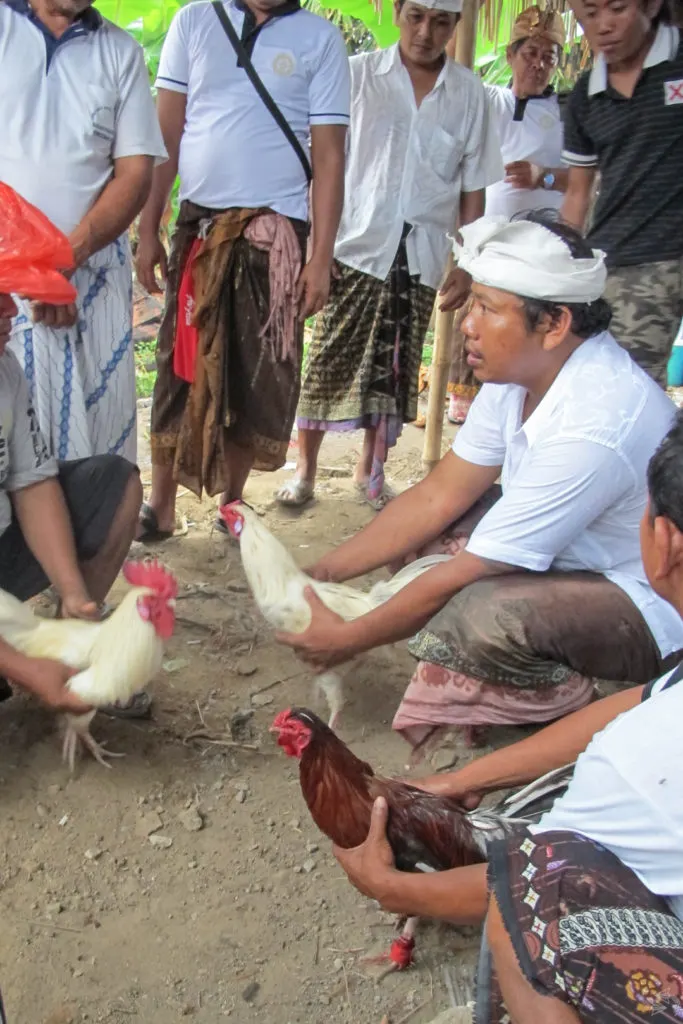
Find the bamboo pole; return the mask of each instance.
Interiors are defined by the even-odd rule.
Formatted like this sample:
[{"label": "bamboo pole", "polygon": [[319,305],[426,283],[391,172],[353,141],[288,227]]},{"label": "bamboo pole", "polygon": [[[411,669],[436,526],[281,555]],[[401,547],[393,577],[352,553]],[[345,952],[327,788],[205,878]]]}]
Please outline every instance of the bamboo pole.
[{"label": "bamboo pole", "polygon": [[[452,354],[454,314],[450,312],[442,312],[439,308],[438,296],[435,308],[435,328],[433,354],[429,380],[429,388],[422,462],[425,473],[429,473],[440,460],[443,431],[444,406],[446,395]],[[449,257],[447,272],[453,268],[453,259]]]},{"label": "bamboo pole", "polygon": [[[440,460],[443,431],[444,410],[454,338],[454,314],[440,312],[437,299],[435,322],[435,336],[430,381],[422,461],[425,471],[429,473]],[[469,68],[473,66],[475,53],[478,0],[464,0],[462,14],[456,30],[447,47],[447,54]],[[449,273],[453,266],[453,260],[451,255],[446,272]]]}]

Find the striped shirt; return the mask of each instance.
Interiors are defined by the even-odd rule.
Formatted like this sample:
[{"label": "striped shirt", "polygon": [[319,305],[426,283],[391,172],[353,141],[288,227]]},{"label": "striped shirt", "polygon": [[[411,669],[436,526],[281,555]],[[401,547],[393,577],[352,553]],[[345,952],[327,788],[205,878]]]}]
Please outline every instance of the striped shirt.
[{"label": "striped shirt", "polygon": [[611,267],[630,266],[677,259],[683,256],[683,45],[678,28],[661,24],[658,30],[632,97],[628,98],[609,85],[607,64],[601,55],[597,57],[593,70],[580,78],[569,100],[565,119],[563,160],[571,167],[595,167],[600,171],[601,183],[589,239],[593,245],[605,250]]}]

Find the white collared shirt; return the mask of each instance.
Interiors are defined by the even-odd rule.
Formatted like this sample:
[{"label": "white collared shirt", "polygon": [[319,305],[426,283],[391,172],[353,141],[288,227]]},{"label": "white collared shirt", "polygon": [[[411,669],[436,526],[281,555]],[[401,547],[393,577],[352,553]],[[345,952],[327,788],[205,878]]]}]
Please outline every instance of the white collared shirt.
[{"label": "white collared shirt", "polygon": [[166,154],[153,101],[142,49],[128,33],[102,18],[98,27],[65,38],[49,50],[45,35],[29,15],[0,2],[0,178],[41,210],[67,234],[71,232],[80,222],[111,179],[116,158],[145,155],[166,159]]},{"label": "white collared shirt", "polygon": [[[563,133],[560,109],[557,95],[532,97],[524,103],[521,120],[514,120],[517,98],[510,87],[485,86],[492,119],[498,132],[504,165],[517,161],[529,161],[543,168],[559,168],[562,163]],[[564,198],[563,192],[556,190],[518,188],[502,179],[486,189],[486,215],[512,216],[519,213],[539,209],[560,209]]]},{"label": "white collared shirt", "polygon": [[334,256],[344,264],[384,281],[395,258],[405,223],[413,226],[406,242],[410,273],[419,276],[423,284],[436,289],[442,280],[449,252],[448,234],[455,231],[461,191],[478,191],[502,176],[502,162],[496,133],[489,120],[483,85],[473,73],[448,59],[435,85],[418,108],[409,75],[401,60],[398,46],[351,57],[351,125],[345,187],[345,203]]},{"label": "white collared shirt", "polygon": [[502,497],[475,529],[466,547],[473,555],[535,571],[589,571],[600,573],[620,587],[640,610],[664,657],[683,647],[683,623],[673,608],[655,594],[646,579],[639,546],[639,524],[647,503],[646,471],[649,460],[674,421],[675,407],[662,390],[634,363],[608,332],[584,341],[565,364],[544,398],[524,424],[521,420],[526,391],[518,385],[484,384],[452,447],[459,457],[478,465],[501,466]]},{"label": "white collared shirt", "polygon": [[[253,87],[244,70],[238,67],[236,55],[210,2],[193,2],[182,8],[173,20],[162,51],[156,87],[187,94],[187,114],[180,150],[181,198],[212,209],[270,207],[278,213],[302,220],[307,220],[309,187],[300,160]],[[311,125],[349,125],[349,69],[345,45],[340,30],[323,18],[303,9],[267,22],[258,33],[251,57],[256,70],[306,152],[308,148]],[[239,36],[245,16],[232,0],[223,5]]]},{"label": "white collared shirt", "polygon": [[[680,39],[680,31],[676,26],[660,22],[653,42],[643,64],[643,69],[651,68],[675,58],[678,50]],[[588,82],[588,96],[594,96],[605,91],[608,86],[608,67],[604,56],[600,51],[595,58]]]},{"label": "white collared shirt", "polygon": [[636,707],[620,715],[595,737],[577,762],[573,778],[566,793],[531,831],[536,834],[551,831],[568,831],[581,834],[604,846],[632,870],[650,891],[666,898],[677,917],[683,921],[683,699],[683,682],[674,682],[667,690],[666,685],[672,673],[668,673],[652,687],[650,696]]}]

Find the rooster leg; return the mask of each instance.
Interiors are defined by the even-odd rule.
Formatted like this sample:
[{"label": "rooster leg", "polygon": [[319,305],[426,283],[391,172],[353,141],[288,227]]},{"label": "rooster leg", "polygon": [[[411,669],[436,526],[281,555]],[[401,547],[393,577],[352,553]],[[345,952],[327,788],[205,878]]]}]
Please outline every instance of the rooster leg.
[{"label": "rooster leg", "polygon": [[83,745],[91,754],[96,761],[105,767],[112,768],[106,759],[124,757],[124,754],[108,751],[105,746],[97,743],[90,733],[89,728],[90,722],[94,716],[94,712],[88,715],[75,717],[70,715],[66,715],[66,725],[62,750],[63,760],[69,765],[69,769],[73,774],[79,743]]},{"label": "rooster leg", "polygon": [[394,970],[404,970],[413,963],[413,952],[415,944],[415,934],[419,918],[415,917],[410,917],[406,919],[399,919],[399,924],[402,928],[399,938],[393,941],[389,951],[373,958],[366,958],[362,961],[367,964],[390,964]]}]

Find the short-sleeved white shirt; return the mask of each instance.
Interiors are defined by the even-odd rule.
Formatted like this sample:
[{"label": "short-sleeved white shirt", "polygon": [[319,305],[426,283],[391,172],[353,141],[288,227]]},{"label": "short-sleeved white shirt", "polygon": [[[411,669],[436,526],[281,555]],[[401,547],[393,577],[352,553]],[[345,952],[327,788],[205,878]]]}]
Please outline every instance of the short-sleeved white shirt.
[{"label": "short-sleeved white shirt", "polygon": [[[245,71],[237,66],[237,58],[210,2],[194,2],[181,9],[172,22],[162,53],[156,87],[187,94],[186,122],[180,148],[181,198],[212,209],[269,207],[286,216],[307,220],[309,187],[299,158],[256,92]],[[349,70],[345,45],[339,30],[326,20],[303,9],[271,20],[259,30],[251,56],[254,67],[304,148],[308,151],[311,125],[347,125],[349,121]],[[223,5],[239,36],[245,16],[232,0]]]},{"label": "short-sleeved white shirt", "polygon": [[410,272],[431,288],[437,288],[443,277],[449,253],[448,235],[455,232],[461,191],[478,191],[502,177],[503,169],[497,135],[489,120],[483,85],[475,74],[448,59],[434,87],[417,108],[411,79],[402,64],[398,44],[387,49],[354,56],[350,59],[351,71],[352,116],[346,174],[344,206],[334,256],[348,266],[384,281],[394,260],[405,224],[413,225],[406,244]]},{"label": "short-sleeved white shirt", "polygon": [[37,417],[30,403],[27,383],[19,363],[14,354],[7,350],[0,357],[0,537],[12,521],[12,511],[8,492],[15,492],[57,475],[57,464],[50,455],[39,428]]},{"label": "short-sleeved white shirt", "polygon": [[545,397],[523,425],[521,420],[526,391],[518,385],[484,384],[452,446],[455,454],[476,465],[501,466],[502,497],[484,517],[468,541],[467,550],[476,556],[536,571],[590,571],[603,574],[626,592],[643,616],[663,656],[683,648],[683,623],[673,608],[656,595],[646,580],[639,545],[639,524],[647,503],[646,471],[649,460],[674,421],[675,407],[666,395],[635,363],[607,332],[584,341],[565,364]]},{"label": "short-sleeved white shirt", "polygon": [[573,778],[566,793],[531,831],[536,833],[556,830],[576,832],[606,847],[634,872],[651,892],[667,898],[675,914],[683,921],[683,682],[674,682],[666,689],[670,673],[654,684],[647,699],[636,707],[622,714],[595,737],[577,762]]},{"label": "short-sleeved white shirt", "polygon": [[[543,168],[558,168],[562,166],[563,128],[557,94],[531,98],[519,105],[511,88],[486,86],[490,115],[498,133],[504,165],[525,159]],[[510,217],[519,213],[537,209],[560,209],[564,198],[563,192],[555,190],[517,188],[502,179],[487,188],[486,199],[486,214]],[[514,120],[518,105],[522,110],[522,119]]]},{"label": "short-sleeved white shirt", "polygon": [[145,154],[163,160],[166,156],[141,47],[126,33],[91,10],[87,20],[75,26],[58,42],[37,22],[25,0],[5,0],[0,9],[0,178],[41,210],[67,235],[77,226],[112,177],[115,159]]}]

